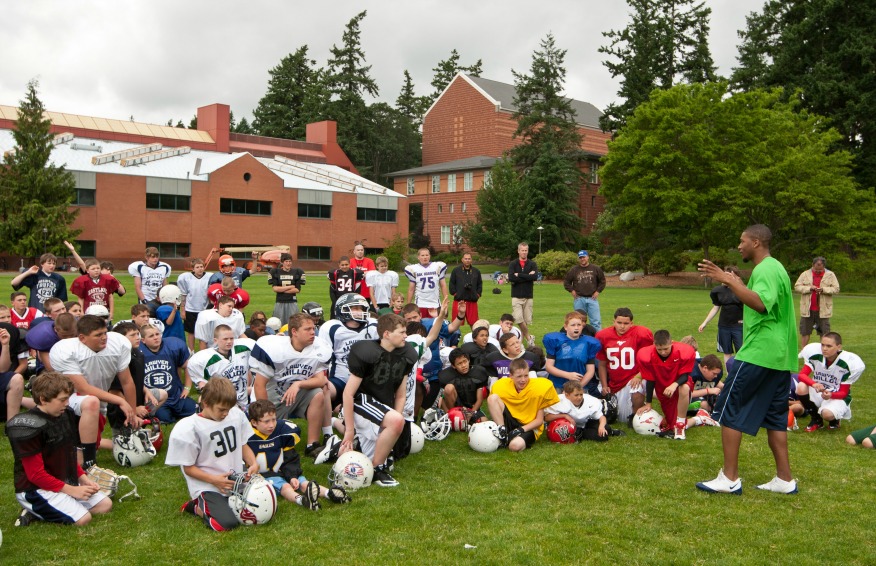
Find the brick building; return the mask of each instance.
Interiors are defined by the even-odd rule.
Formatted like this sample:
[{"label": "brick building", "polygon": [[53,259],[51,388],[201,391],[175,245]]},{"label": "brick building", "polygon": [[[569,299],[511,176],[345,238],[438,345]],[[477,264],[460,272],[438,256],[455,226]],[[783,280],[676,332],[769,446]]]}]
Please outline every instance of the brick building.
[{"label": "brick building", "polygon": [[[120,268],[141,257],[146,246],[156,246],[175,270],[187,267],[187,257],[205,257],[214,246],[289,245],[297,265],[305,269],[325,269],[336,264],[338,256],[350,254],[355,240],[364,240],[370,254],[381,250],[385,239],[408,232],[407,198],[359,176],[337,141],[335,122],[308,124],[305,142],[229,133],[229,106],[215,103],[198,109],[198,130],[194,130],[52,112],[48,112],[56,138],[51,160],[69,170],[76,180],[76,208],[80,211],[74,226],[83,230],[78,241],[81,256],[113,261]],[[0,153],[14,149],[12,130],[18,111],[14,107],[0,105]],[[18,267],[19,257],[6,257],[7,267]]]},{"label": "brick building", "polygon": [[[432,245],[437,251],[445,251],[453,247],[457,226],[475,217],[477,211],[476,194],[482,187],[497,159],[519,142],[513,136],[517,126],[512,114],[517,110],[513,102],[517,91],[513,85],[460,73],[455,77],[425,114],[423,123],[422,166],[392,173],[395,191],[408,197],[412,216],[422,215],[426,233],[430,236]],[[608,152],[606,143],[611,135],[600,130],[598,123],[601,113],[594,105],[572,99],[582,139],[582,149],[589,158],[581,165],[588,178],[580,190],[578,202],[579,214],[583,220],[585,233],[589,231],[604,206],[603,198],[599,194],[598,160]]]}]

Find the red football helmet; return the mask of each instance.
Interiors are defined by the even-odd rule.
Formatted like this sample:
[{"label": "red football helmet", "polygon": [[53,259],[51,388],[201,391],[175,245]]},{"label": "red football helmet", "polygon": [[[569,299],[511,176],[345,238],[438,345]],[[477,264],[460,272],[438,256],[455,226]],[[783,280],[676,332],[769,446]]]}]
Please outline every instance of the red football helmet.
[{"label": "red football helmet", "polygon": [[447,412],[447,415],[451,423],[451,427],[453,431],[463,431],[467,430],[467,419],[462,407],[454,407]]},{"label": "red football helmet", "polygon": [[157,418],[147,419],[143,419],[142,426],[149,431],[150,440],[156,452],[160,451],[163,445],[164,437],[160,426],[160,422]]},{"label": "red football helmet", "polygon": [[565,444],[571,444],[576,442],[575,435],[575,426],[566,419],[564,417],[553,421],[547,426],[547,434],[548,438],[551,442]]},{"label": "red football helmet", "polygon": [[232,256],[228,255],[223,255],[218,259],[220,272],[224,274],[229,275],[234,272],[236,265],[235,261]]}]

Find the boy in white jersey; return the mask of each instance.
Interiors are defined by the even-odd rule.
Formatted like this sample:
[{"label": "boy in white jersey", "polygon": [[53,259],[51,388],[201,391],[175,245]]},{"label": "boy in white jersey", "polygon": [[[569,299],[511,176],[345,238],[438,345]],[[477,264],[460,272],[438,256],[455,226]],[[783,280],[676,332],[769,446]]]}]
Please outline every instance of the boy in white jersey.
[{"label": "boy in white jersey", "polygon": [[259,467],[254,454],[246,442],[254,433],[246,415],[236,407],[236,391],[227,379],[215,376],[204,388],[200,398],[201,412],[181,420],[171,431],[165,465],[179,465],[186,481],[191,499],[182,506],[181,511],[192,513],[203,519],[206,525],[215,531],[225,531],[238,527],[238,520],[228,503],[228,496],[235,482],[228,477],[230,472],[242,473],[245,462],[247,476],[258,472]]},{"label": "boy in white jersey", "polygon": [[236,338],[231,328],[224,324],[219,324],[214,331],[214,346],[197,352],[190,357],[186,367],[186,371],[199,391],[203,389],[206,384],[211,378],[219,376],[227,378],[235,388],[237,395],[237,406],[246,413],[250,400],[250,394],[253,388],[253,380],[249,367],[249,360],[255,341],[248,338]]},{"label": "boy in white jersey", "polygon": [[234,308],[234,299],[230,296],[226,295],[218,299],[216,309],[205,310],[198,316],[198,320],[195,327],[195,338],[206,344],[206,347],[211,348],[214,346],[214,331],[217,326],[221,324],[229,326],[232,330],[235,337],[243,337],[245,330],[245,322],[242,314],[238,310]]},{"label": "boy in white jersey", "polygon": [[611,436],[624,436],[623,431],[611,428],[607,423],[607,419],[603,412],[603,406],[600,400],[584,392],[584,388],[580,383],[570,380],[563,383],[563,396],[559,396],[559,402],[545,409],[544,419],[546,423],[565,418],[574,428],[575,441],[589,440],[594,441],[606,441]]},{"label": "boy in white jersey", "polygon": [[128,268],[128,272],[134,279],[135,289],[141,304],[155,299],[160,288],[165,285],[172,271],[170,265],[159,260],[159,250],[154,247],[147,247],[144,253],[145,261],[132,262]]},{"label": "boy in white jersey", "polygon": [[187,342],[190,349],[195,349],[195,342],[194,333],[199,314],[208,308],[209,302],[207,291],[209,286],[209,279],[212,274],[205,271],[205,261],[199,258],[191,259],[192,271],[180,274],[177,280],[177,286],[180,290],[180,313],[183,319],[184,327],[187,337]]},{"label": "boy in white jersey", "polygon": [[828,429],[833,430],[840,428],[840,419],[851,420],[851,385],[857,381],[865,369],[865,365],[858,355],[842,350],[842,338],[838,333],[828,332],[821,337],[821,351],[805,357],[805,364],[798,376],[797,393],[802,404],[811,416],[811,422],[805,431],[812,432],[824,428],[824,420],[829,420]]},{"label": "boy in white jersey", "polygon": [[366,284],[370,292],[370,298],[373,310],[376,312],[383,308],[388,308],[391,302],[391,298],[399,284],[399,280],[398,273],[394,271],[388,271],[389,263],[387,257],[379,256],[375,262],[376,270],[367,271],[365,275]]},{"label": "boy in white jersey", "polygon": [[410,281],[407,296],[407,302],[415,302],[420,309],[421,318],[434,318],[441,303],[442,297],[450,296],[446,280],[447,265],[442,262],[431,262],[430,251],[426,248],[421,248],[418,252],[419,264],[411,264],[405,268],[405,274]]},{"label": "boy in white jersey", "polygon": [[289,336],[264,336],[256,342],[250,357],[250,367],[254,375],[254,390],[256,400],[269,399],[277,407],[277,418],[307,418],[308,439],[304,454],[315,457],[321,452],[320,434],[331,434],[330,413],[324,390],[328,382],[326,375],[331,351],[322,341],[315,342],[315,326],[311,317],[304,313],[297,313],[289,319]]}]

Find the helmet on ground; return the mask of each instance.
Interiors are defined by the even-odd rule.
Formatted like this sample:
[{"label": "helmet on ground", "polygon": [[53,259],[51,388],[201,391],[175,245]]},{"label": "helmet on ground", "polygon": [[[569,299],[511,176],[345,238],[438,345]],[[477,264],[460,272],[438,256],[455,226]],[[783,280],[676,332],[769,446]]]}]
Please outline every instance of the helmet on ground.
[{"label": "helmet on ground", "polygon": [[655,435],[660,432],[663,419],[663,417],[653,409],[634,416],[632,422],[633,429],[639,434],[646,435]]},{"label": "helmet on ground", "polygon": [[425,435],[426,439],[434,441],[444,440],[449,434],[452,428],[450,420],[445,412],[439,409],[431,408],[425,411],[421,423],[421,427]]},{"label": "helmet on ground", "polygon": [[617,421],[618,415],[618,401],[616,395],[612,394],[601,400],[603,414],[606,418],[607,424],[612,424]]},{"label": "helmet on ground", "polygon": [[328,478],[332,485],[342,487],[347,490],[354,491],[371,485],[374,471],[372,463],[370,459],[360,452],[354,451],[348,451],[341,455],[334,464],[328,475]]},{"label": "helmet on ground", "polygon": [[153,445],[148,432],[144,429],[140,429],[135,431],[127,430],[113,437],[113,454],[114,460],[124,467],[135,467],[147,464],[156,456],[156,451]]},{"label": "helmet on ground", "polygon": [[450,421],[452,430],[455,431],[465,431],[468,427],[468,419],[462,407],[454,407],[447,412],[447,416]]},{"label": "helmet on ground", "polygon": [[425,442],[425,435],[422,429],[415,424],[413,422],[410,427],[411,439],[411,444],[410,453],[413,454],[419,453],[423,449]]},{"label": "helmet on ground", "polygon": [[324,312],[322,307],[319,303],[313,302],[307,302],[302,306],[301,311],[306,314],[317,320],[315,322],[317,326],[319,326],[324,323]]},{"label": "helmet on ground", "polygon": [[162,287],[159,291],[159,300],[162,304],[173,303],[178,306],[181,293],[180,289],[175,285],[170,284]]},{"label": "helmet on ground", "polygon": [[[369,308],[369,304],[363,296],[355,293],[348,293],[341,296],[337,301],[335,305],[335,317],[346,325],[346,323],[351,322],[357,323],[360,328],[367,323]],[[353,311],[353,307],[361,307],[363,311]]]},{"label": "helmet on ground", "polygon": [[227,502],[241,525],[249,525],[264,524],[270,521],[277,509],[276,493],[272,485],[259,474],[255,474],[247,479],[246,474],[240,473],[233,473],[228,477],[235,482]]},{"label": "helmet on ground", "polygon": [[219,259],[219,266],[220,272],[227,275],[233,273],[236,266],[235,261],[231,255],[222,255]]},{"label": "helmet on ground", "polygon": [[569,444],[575,443],[575,426],[566,419],[564,417],[550,422],[547,428],[547,436],[550,441],[554,443]]},{"label": "helmet on ground", "polygon": [[501,444],[499,437],[499,427],[494,421],[486,421],[474,424],[469,430],[469,437],[468,441],[469,445],[473,450],[484,453],[488,453],[496,451]]},{"label": "helmet on ground", "polygon": [[160,425],[160,421],[156,418],[143,420],[143,428],[148,432],[150,440],[156,452],[160,452],[163,445],[164,437],[163,432]]}]

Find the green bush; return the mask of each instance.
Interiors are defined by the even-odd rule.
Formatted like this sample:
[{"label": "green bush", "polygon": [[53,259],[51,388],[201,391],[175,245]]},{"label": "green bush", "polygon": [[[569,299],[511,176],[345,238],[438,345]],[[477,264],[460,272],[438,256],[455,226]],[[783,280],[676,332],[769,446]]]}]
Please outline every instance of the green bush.
[{"label": "green bush", "polygon": [[687,255],[671,249],[663,249],[657,251],[651,258],[648,265],[648,272],[658,274],[667,275],[673,272],[682,271],[687,263],[688,259]]},{"label": "green bush", "polygon": [[388,260],[390,270],[399,270],[404,269],[406,257],[410,254],[409,241],[409,237],[403,236],[397,235],[390,239],[384,239],[385,244],[383,254]]},{"label": "green bush", "polygon": [[[710,247],[709,252],[709,260],[721,268],[734,263],[735,259],[731,255],[730,250],[720,249],[721,248]],[[684,253],[685,259],[685,264],[697,268],[698,263],[704,258],[703,250],[699,249]]]},{"label": "green bush", "polygon": [[577,253],[573,252],[549,250],[542,253],[534,258],[538,266],[539,270],[546,279],[562,279],[571,268],[577,264]]},{"label": "green bush", "polygon": [[462,254],[451,252],[442,252],[431,258],[434,260],[443,262],[449,266],[454,266],[460,263]]},{"label": "green bush", "polygon": [[634,256],[630,254],[615,254],[608,257],[599,264],[605,272],[623,272],[636,270],[640,267],[638,259]]}]

